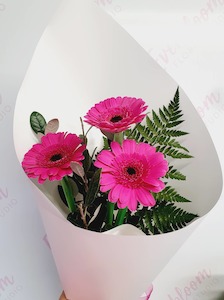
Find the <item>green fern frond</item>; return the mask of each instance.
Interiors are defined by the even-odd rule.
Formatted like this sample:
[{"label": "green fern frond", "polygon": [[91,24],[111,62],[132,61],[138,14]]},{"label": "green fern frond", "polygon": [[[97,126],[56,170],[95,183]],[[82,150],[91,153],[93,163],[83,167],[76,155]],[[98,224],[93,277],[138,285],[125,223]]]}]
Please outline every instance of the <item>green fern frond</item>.
[{"label": "green fern frond", "polygon": [[156,202],[166,201],[167,202],[191,202],[190,200],[186,199],[187,198],[181,196],[174,188],[170,186],[166,186],[161,192],[157,193],[153,193],[154,199],[155,197]]},{"label": "green fern frond", "polygon": [[178,150],[171,147],[167,147],[169,148],[164,149],[163,153],[166,155],[170,156],[170,157],[178,159],[185,158],[192,158],[192,156],[188,154],[186,154],[182,152],[178,151]]},{"label": "green fern frond", "polygon": [[[148,129],[155,134],[157,134],[158,130],[158,128],[154,122],[153,124],[153,122],[147,115],[146,117],[146,121],[147,127],[143,126],[144,129]],[[135,128],[138,129],[138,127]]]},{"label": "green fern frond", "polygon": [[[187,148],[181,145],[177,138],[187,135],[187,132],[180,130],[179,126],[184,122],[183,118],[183,114],[180,108],[179,90],[177,90],[173,98],[166,107],[165,105],[156,112],[153,109],[151,115],[146,117],[146,125],[137,124],[134,129],[129,130],[125,133],[127,138],[134,139],[138,142],[144,142],[156,147],[156,150],[163,153],[166,157],[168,156],[175,159],[192,158]],[[164,190],[158,193],[152,193],[157,203],[155,207],[148,210],[145,206],[142,210],[138,210],[134,215],[135,221],[138,220],[138,226],[147,234],[156,234],[173,231],[183,227],[197,217],[197,215],[187,212],[182,209],[175,206],[173,202],[190,202],[189,200],[182,196],[171,186],[166,186]],[[169,170],[163,178],[179,180],[186,180],[186,176],[172,166],[169,166]]]},{"label": "green fern frond", "polygon": [[182,146],[179,142],[174,139],[170,140],[167,142],[167,144],[168,146],[181,149],[187,152],[189,152],[189,151],[186,147]]},{"label": "green fern frond", "polygon": [[159,108],[159,113],[161,120],[165,123],[167,123],[169,120],[161,108]]},{"label": "green fern frond", "polygon": [[184,120],[180,120],[178,121],[174,121],[167,123],[166,127],[167,126],[169,128],[175,127],[182,123],[183,121]]},{"label": "green fern frond", "polygon": [[158,128],[162,128],[162,130],[165,126],[164,122],[161,121],[159,117],[154,110],[152,110],[152,114],[153,120],[155,124]]},{"label": "green fern frond", "polygon": [[149,210],[146,210],[144,219],[146,227],[148,228],[148,233],[151,234],[163,233],[170,232],[174,230],[177,230],[184,227],[190,222],[194,220],[198,215],[186,212],[180,208],[178,208],[172,203],[171,203],[162,202],[157,205]]},{"label": "green fern frond", "polygon": [[175,130],[171,129],[172,130],[166,129],[165,128],[162,132],[163,135],[167,135],[173,137],[178,137],[183,136],[188,134],[187,132],[179,130]]},{"label": "green fern frond", "polygon": [[[163,153],[167,156],[178,159],[185,158],[190,158],[193,156],[189,155],[189,150],[178,142],[177,138],[189,134],[186,132],[176,128],[185,121],[182,118],[183,114],[180,108],[179,91],[178,88],[175,94],[173,100],[171,100],[167,106],[160,108],[157,114],[153,109],[151,117],[146,116],[146,125],[138,124],[133,130],[129,130],[126,132],[126,136],[131,139],[134,139],[138,142],[144,142],[148,143],[157,148],[157,150]],[[183,151],[178,151],[181,149]]]},{"label": "green fern frond", "polygon": [[173,168],[173,166],[169,166],[169,169],[165,176],[165,178],[167,178],[179,180],[186,180],[186,176],[181,173],[181,172],[176,169]]},{"label": "green fern frond", "polygon": [[[186,147],[182,146],[179,142],[174,139],[171,139],[171,137],[161,136],[162,137],[158,137],[158,140],[157,138],[159,144],[162,145],[169,147],[180,149],[184,150],[185,152],[189,152],[189,151]],[[156,146],[158,147],[158,150],[156,151],[160,151],[159,148],[160,146]]]}]

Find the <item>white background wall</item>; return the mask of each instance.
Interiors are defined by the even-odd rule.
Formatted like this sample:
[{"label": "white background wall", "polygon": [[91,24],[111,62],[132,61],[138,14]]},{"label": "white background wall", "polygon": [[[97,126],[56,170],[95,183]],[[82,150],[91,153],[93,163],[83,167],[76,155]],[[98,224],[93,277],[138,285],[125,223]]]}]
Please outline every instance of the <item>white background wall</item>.
[{"label": "white background wall", "polygon": [[[0,151],[0,299],[5,300],[15,299],[20,300],[30,299],[35,300],[57,300],[61,289],[51,253],[46,241],[45,233],[35,204],[32,200],[32,194],[15,155],[12,138],[13,111],[17,94],[36,44],[60,0],[0,0]],[[95,0],[96,4],[114,17],[177,82],[186,92],[209,130],[217,150],[222,168],[224,167],[224,153],[223,149],[224,127],[224,46],[223,38],[224,20],[224,0],[191,0],[187,1],[163,0]],[[224,299],[224,244],[222,239],[224,227],[224,199],[222,194],[219,202],[191,237],[186,242],[154,282],[154,291],[152,295],[152,300]],[[199,281],[200,272],[204,274]],[[23,135],[21,131],[21,144],[23,139]]]}]

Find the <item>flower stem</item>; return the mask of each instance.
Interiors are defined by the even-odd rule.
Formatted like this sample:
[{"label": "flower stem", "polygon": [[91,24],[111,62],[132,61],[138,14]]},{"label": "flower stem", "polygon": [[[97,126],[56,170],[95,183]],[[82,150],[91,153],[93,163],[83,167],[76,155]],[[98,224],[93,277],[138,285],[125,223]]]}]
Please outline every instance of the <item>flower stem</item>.
[{"label": "flower stem", "polygon": [[86,213],[84,213],[83,206],[82,202],[81,204],[78,205],[79,213],[80,211],[81,218],[83,222],[85,230],[86,229],[88,229],[88,225],[86,219]]},{"label": "flower stem", "polygon": [[75,212],[76,208],[75,210],[75,205],[72,189],[70,183],[69,185],[68,177],[66,176],[62,178],[61,182],[64,194],[70,211],[73,212]]},{"label": "flower stem", "polygon": [[123,132],[118,132],[120,133],[115,133],[114,136],[114,141],[119,142],[117,143],[122,144],[123,140]]},{"label": "flower stem", "polygon": [[109,201],[107,203],[107,225],[112,226],[113,220],[113,216],[114,208],[115,204]]},{"label": "flower stem", "polygon": [[123,209],[119,209],[115,223],[115,226],[119,226],[119,225],[123,224],[125,216],[126,216],[127,208],[127,207]]}]

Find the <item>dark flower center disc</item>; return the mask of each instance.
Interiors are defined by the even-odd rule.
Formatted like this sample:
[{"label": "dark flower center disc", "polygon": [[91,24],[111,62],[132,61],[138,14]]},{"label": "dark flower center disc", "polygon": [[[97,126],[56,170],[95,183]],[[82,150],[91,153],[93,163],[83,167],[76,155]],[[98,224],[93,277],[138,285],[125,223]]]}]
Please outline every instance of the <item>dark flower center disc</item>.
[{"label": "dark flower center disc", "polygon": [[49,159],[53,162],[60,160],[62,157],[62,155],[61,154],[56,154],[54,155]]},{"label": "dark flower center disc", "polygon": [[122,117],[118,115],[119,116],[116,116],[112,117],[110,121],[113,123],[115,123],[121,121],[123,118]]},{"label": "dark flower center disc", "polygon": [[134,168],[130,167],[127,168],[127,172],[129,175],[133,175],[137,173],[136,172]]}]

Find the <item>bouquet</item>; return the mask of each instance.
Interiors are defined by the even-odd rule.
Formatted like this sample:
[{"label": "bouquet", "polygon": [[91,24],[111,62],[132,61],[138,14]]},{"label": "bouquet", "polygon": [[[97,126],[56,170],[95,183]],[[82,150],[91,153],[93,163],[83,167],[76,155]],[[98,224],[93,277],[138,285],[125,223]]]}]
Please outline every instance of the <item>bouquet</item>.
[{"label": "bouquet", "polygon": [[[214,206],[219,197],[222,184],[221,168],[210,136],[187,95],[181,88],[177,89],[177,84],[119,25],[96,6],[92,1],[66,0],[61,5],[40,40],[17,98],[14,120],[14,140],[17,156],[28,176],[32,179],[33,197],[36,199],[63,288],[68,299],[96,300],[136,300],[154,279],[202,220],[203,216]],[[151,289],[140,299],[148,299]],[[29,119],[36,138],[28,126]],[[21,132],[23,132],[23,141],[21,144]]]},{"label": "bouquet", "polygon": [[[180,107],[179,92],[178,88],[173,98],[167,106],[160,107],[158,112],[153,111],[147,111],[148,107],[142,99],[131,97],[112,97],[99,102],[89,109],[84,118],[84,122],[91,126],[86,130],[81,115],[80,117],[82,133],[78,135],[74,133],[58,132],[59,124],[58,119],[53,119],[47,122],[40,112],[32,112],[30,118],[31,128],[40,140],[26,153],[22,162],[22,166],[28,177],[38,179],[39,185],[47,181],[57,181],[60,198],[69,209],[68,220],[76,226],[93,231],[103,232],[123,224],[132,224],[148,235],[169,232],[183,227],[198,216],[175,205],[181,202],[190,202],[190,200],[180,195],[172,184],[173,180],[186,180],[186,176],[175,167],[175,160],[192,158],[188,149],[179,142],[178,138],[188,133],[179,129],[183,121],[183,113]],[[92,154],[88,149],[88,137],[91,133],[92,126],[97,127],[102,133],[103,146],[95,149]]]}]

